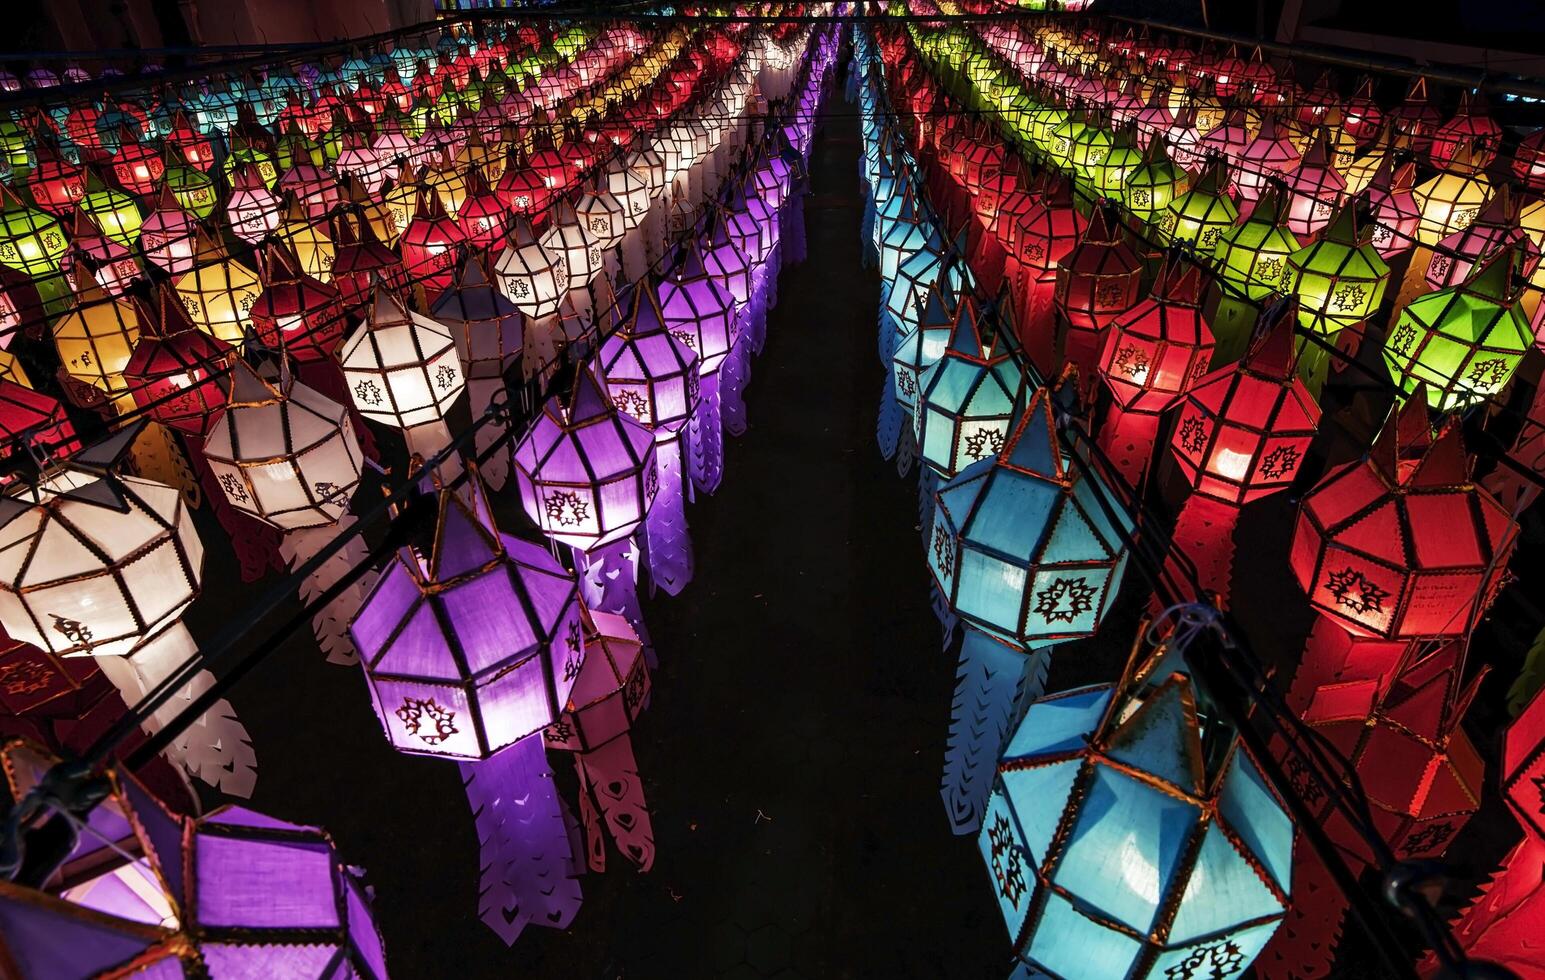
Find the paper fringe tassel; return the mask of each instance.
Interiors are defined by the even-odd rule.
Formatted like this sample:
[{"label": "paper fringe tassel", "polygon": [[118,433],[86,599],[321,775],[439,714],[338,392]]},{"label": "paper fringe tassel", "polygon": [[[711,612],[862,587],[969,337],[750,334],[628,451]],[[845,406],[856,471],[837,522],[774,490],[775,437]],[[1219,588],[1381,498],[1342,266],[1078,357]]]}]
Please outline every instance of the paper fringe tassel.
[{"label": "paper fringe tassel", "polygon": [[804,190],[791,190],[789,196],[785,201],[781,218],[780,239],[783,246],[783,264],[788,265],[797,265],[803,263],[807,256],[807,248],[804,209]]},{"label": "paper fringe tassel", "polygon": [[642,643],[649,667],[653,669],[657,663],[641,609],[637,585],[639,551],[631,537],[587,551],[575,550],[574,554],[581,599],[589,609],[623,616],[633,628]]},{"label": "paper fringe tassel", "polygon": [[1314,851],[1299,840],[1294,849],[1292,875],[1292,898],[1286,916],[1253,964],[1255,974],[1263,980],[1312,980],[1329,974],[1339,942],[1348,902]]},{"label": "paper fringe tassel", "polygon": [[941,790],[951,828],[957,836],[978,832],[996,771],[997,760],[1018,717],[1019,706],[1043,694],[1050,654],[1046,648],[1028,653],[1016,650],[971,627],[964,628]]},{"label": "paper fringe tassel", "polygon": [[[629,734],[624,732],[591,752],[575,753],[576,769],[581,778],[582,798],[593,799],[619,851],[642,873],[651,869],[655,854],[655,845],[651,820]],[[582,801],[581,810],[588,805]]]},{"label": "paper fringe tassel", "polygon": [[[247,731],[226,699],[220,699],[194,722],[163,753],[169,762],[226,794],[249,799],[257,778],[257,759]],[[101,657],[95,662],[131,707],[199,652],[197,644],[185,626],[178,620],[142,644],[127,657]],[[216,679],[208,670],[201,670],[140,725],[147,735],[154,735],[177,717],[192,701],[212,688]]]},{"label": "paper fringe tassel", "polygon": [[575,875],[575,854],[564,809],[557,794],[540,733],[517,742],[485,760],[458,764],[480,842],[480,918],[508,945],[512,945],[527,925],[563,929],[572,921],[582,902],[580,885]]},{"label": "paper fringe tassel", "polygon": [[723,438],[720,409],[719,371],[701,376],[699,405],[690,422],[691,474],[692,482],[698,491],[711,494],[716,491],[723,477]]},{"label": "paper fringe tassel", "polygon": [[[312,620],[314,634],[329,663],[344,665],[358,664],[358,655],[347,628],[373,586],[377,576],[376,571],[367,571],[348,588],[315,614]],[[368,549],[360,535],[349,535],[344,546],[301,582],[298,597],[305,605],[313,602],[352,569],[366,561]],[[280,552],[290,568],[296,568],[306,563],[340,534],[346,534],[356,521],[353,514],[345,513],[336,524],[327,527],[297,530],[286,534],[280,545]]]},{"label": "paper fringe tassel", "polygon": [[747,429],[747,410],[743,394],[750,377],[750,341],[742,333],[735,342],[720,371],[721,418],[723,431],[728,435],[738,437],[744,435]]},{"label": "paper fringe tassel", "polygon": [[647,544],[647,560],[651,581],[672,596],[679,594],[692,579],[694,570],[694,554],[685,510],[686,477],[683,471],[682,434],[678,433],[658,433],[655,445],[659,490],[646,515],[644,533]]},{"label": "paper fringe tassel", "polygon": [[[1195,568],[1196,576],[1201,587],[1216,594],[1226,607],[1230,595],[1235,551],[1234,534],[1241,512],[1237,506],[1193,492],[1183,504],[1177,518],[1172,541],[1177,551],[1187,557]],[[1189,576],[1177,568],[1171,568],[1178,581],[1189,581]],[[1166,561],[1172,565],[1175,560],[1173,556]]]},{"label": "paper fringe tassel", "polygon": [[903,425],[908,420],[905,412],[895,395],[893,379],[888,376],[882,384],[876,430],[877,443],[884,459],[893,459],[897,451]]},{"label": "paper fringe tassel", "polygon": [[904,415],[902,428],[897,446],[895,459],[898,476],[904,478],[908,476],[917,459],[917,449],[915,428],[910,418]]}]

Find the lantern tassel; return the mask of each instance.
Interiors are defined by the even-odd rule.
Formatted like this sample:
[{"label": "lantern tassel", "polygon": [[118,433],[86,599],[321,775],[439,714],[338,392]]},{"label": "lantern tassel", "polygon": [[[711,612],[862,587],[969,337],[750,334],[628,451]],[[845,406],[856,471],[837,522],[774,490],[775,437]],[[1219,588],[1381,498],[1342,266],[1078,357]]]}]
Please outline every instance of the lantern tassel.
[{"label": "lantern tassel", "polygon": [[657,439],[655,446],[660,488],[646,515],[645,526],[648,565],[651,581],[671,595],[678,595],[693,578],[694,556],[686,515],[685,496],[688,484],[683,469],[681,433],[671,433],[668,438]]},{"label": "lantern tassel", "polygon": [[647,233],[645,225],[643,223],[627,232],[620,245],[624,274],[628,281],[634,282],[643,278],[649,272],[649,262],[647,257],[645,240]]},{"label": "lantern tassel", "polygon": [[765,263],[760,263],[754,270],[752,280],[752,289],[747,306],[748,311],[747,322],[752,343],[752,353],[760,354],[765,344],[769,303],[768,269]]},{"label": "lantern tassel", "polygon": [[[1229,599],[1235,552],[1234,534],[1241,510],[1236,506],[1193,492],[1181,507],[1172,539],[1178,552],[1188,558],[1195,569],[1198,582],[1203,589],[1215,594],[1225,605]],[[1171,569],[1172,574],[1180,576],[1179,581],[1187,581],[1188,575],[1180,569]],[[1172,555],[1167,561],[1173,565],[1176,558]]]},{"label": "lantern tassel", "polygon": [[575,754],[576,767],[581,777],[586,795],[593,796],[608,830],[621,853],[643,873],[651,869],[655,854],[652,824],[629,734],[624,732],[590,752]]},{"label": "lantern tassel", "polygon": [[[280,545],[280,553],[291,569],[302,566],[339,535],[346,535],[346,544],[300,583],[298,598],[308,605],[329,589],[346,574],[366,561],[367,549],[361,536],[346,534],[355,522],[354,516],[346,511],[334,525],[320,528],[300,529],[286,534]],[[358,656],[347,628],[375,583],[376,572],[367,572],[348,589],[336,597],[312,617],[313,632],[329,663],[348,665],[358,664]]]},{"label": "lantern tassel", "polygon": [[711,494],[717,490],[723,476],[723,440],[720,409],[719,372],[701,375],[699,404],[690,422],[690,442],[692,457],[691,479],[697,490]]},{"label": "lantern tassel", "polygon": [[631,537],[586,551],[575,550],[574,554],[582,601],[589,609],[623,616],[638,635],[643,645],[647,663],[652,668],[658,665],[644,621],[637,588],[637,575],[639,552]]},{"label": "lantern tassel", "polygon": [[920,466],[918,484],[918,523],[915,529],[924,537],[925,545],[932,532],[934,509],[934,495],[938,485],[938,477],[930,466]]},{"label": "lantern tassel", "polygon": [[917,458],[917,448],[915,430],[911,423],[911,419],[904,414],[895,459],[898,476],[904,478],[908,476]]},{"label": "lantern tassel", "polygon": [[219,522],[229,538],[239,563],[241,580],[248,583],[255,582],[268,573],[270,569],[279,570],[285,566],[280,552],[283,535],[278,529],[234,508],[220,487],[217,476],[204,459],[201,452],[195,449],[190,451],[189,456],[202,484],[204,497],[208,500]]},{"label": "lantern tassel", "polygon": [[891,287],[889,283],[882,282],[880,293],[877,336],[878,354],[882,368],[888,371],[892,370],[896,346],[899,339],[899,332],[892,316],[887,307]]},{"label": "lantern tassel", "polygon": [[1292,899],[1282,922],[1253,964],[1255,974],[1263,980],[1299,980],[1327,976],[1330,972],[1339,943],[1344,916],[1348,908],[1347,899],[1337,886],[1313,849],[1300,842],[1293,848]]},{"label": "lantern tassel", "polygon": [[604,873],[607,865],[607,852],[600,814],[590,793],[584,791],[585,779],[578,755],[572,754],[577,777],[582,788],[578,795],[579,817],[584,836],[584,849],[588,870],[598,873]]},{"label": "lantern tassel", "polygon": [[788,265],[803,264],[807,255],[807,249],[804,207],[804,193],[800,191],[791,191],[784,203],[780,223],[780,239],[783,246],[783,264]]},{"label": "lantern tassel", "polygon": [[513,944],[528,924],[550,928],[564,928],[571,922],[582,901],[580,886],[573,874],[574,854],[567,824],[540,736],[526,737],[485,760],[459,763],[480,844],[480,917],[508,945]]},{"label": "lantern tassel", "polygon": [[868,187],[867,181],[863,174],[864,162],[861,156],[860,161],[860,188],[864,206],[861,221],[860,237],[861,245],[861,268],[872,268],[876,263],[876,250],[874,246],[874,229],[876,218],[876,202]]},{"label": "lantern tassel", "polygon": [[[257,775],[256,755],[247,731],[226,699],[219,699],[176,739],[163,753],[170,762],[228,795],[249,799],[254,789]],[[97,657],[102,673],[118,688],[126,703],[132,706],[198,653],[197,643],[180,620],[171,624],[125,657]],[[175,719],[195,699],[212,688],[216,679],[208,670],[199,671],[163,705],[140,723],[146,734],[155,734]]]},{"label": "lantern tassel", "polygon": [[[1133,487],[1141,488],[1152,457],[1161,416],[1126,412],[1113,403],[1099,432],[1098,445],[1116,467],[1121,476]],[[1090,373],[1089,378],[1097,377]]]},{"label": "lantern tassel", "polygon": [[888,376],[882,384],[876,431],[877,444],[884,459],[893,459],[896,454],[903,424],[906,420],[906,414],[895,395],[893,380]]},{"label": "lantern tassel", "polygon": [[941,791],[953,832],[959,836],[978,832],[996,770],[996,763],[1016,719],[1019,705],[1042,695],[1050,658],[1045,648],[1027,654],[974,629],[967,626],[962,642]]},{"label": "lantern tassel", "polygon": [[[510,472],[510,457],[508,449],[484,455],[506,433],[505,425],[497,419],[491,419],[476,427],[474,435],[475,449],[481,460],[478,473],[491,491],[503,490]],[[474,419],[480,418],[488,409],[496,395],[504,387],[502,379],[470,378],[467,383],[468,396]]]},{"label": "lantern tassel", "polygon": [[749,342],[742,333],[733,345],[720,371],[721,418],[723,431],[729,435],[737,437],[744,435],[747,429],[747,410],[743,395],[744,388],[749,379],[750,367]]}]

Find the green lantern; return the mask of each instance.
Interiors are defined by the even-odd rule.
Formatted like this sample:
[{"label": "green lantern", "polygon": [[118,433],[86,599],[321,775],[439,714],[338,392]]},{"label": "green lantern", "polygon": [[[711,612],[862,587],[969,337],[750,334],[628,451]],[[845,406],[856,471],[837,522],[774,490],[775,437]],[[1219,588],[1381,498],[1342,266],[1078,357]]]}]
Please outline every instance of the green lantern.
[{"label": "green lantern", "polygon": [[1359,229],[1355,213],[1355,202],[1348,202],[1339,211],[1317,241],[1293,253],[1288,260],[1291,289],[1299,297],[1299,323],[1329,337],[1370,317],[1380,306],[1391,272],[1371,242],[1372,228]]},{"label": "green lantern", "polygon": [[1521,251],[1517,245],[1497,252],[1479,266],[1465,283],[1419,296],[1402,311],[1385,342],[1383,354],[1390,373],[1408,397],[1424,383],[1428,405],[1442,412],[1455,411],[1499,393],[1506,385],[1535,338],[1517,304],[1519,291],[1513,287],[1513,276],[1520,264]]},{"label": "green lantern", "polygon": [[13,118],[0,118],[0,159],[0,169],[8,168],[13,175],[13,179],[21,177],[35,165],[35,158],[27,132]]},{"label": "green lantern", "polygon": [[264,150],[238,140],[226,157],[222,168],[228,182],[234,183],[234,174],[237,167],[245,164],[250,166],[269,190],[273,190],[278,181],[279,171],[274,155]]},{"label": "green lantern", "polygon": [[168,167],[164,175],[165,184],[181,207],[199,220],[207,219],[219,201],[212,179],[203,172],[188,166],[179,164]]},{"label": "green lantern", "polygon": [[1030,142],[1038,152],[1049,157],[1053,156],[1054,134],[1069,118],[1069,112],[1060,106],[1050,105],[1043,105],[1031,111],[1027,135]]},{"label": "green lantern", "polygon": [[1158,221],[1159,237],[1164,241],[1191,241],[1200,254],[1209,254],[1215,249],[1221,235],[1235,226],[1239,216],[1238,208],[1225,192],[1224,164],[1215,161],[1209,165],[1196,185],[1173,199]]},{"label": "green lantern", "polygon": [[27,207],[6,192],[0,191],[0,258],[0,264],[21,271],[37,279],[55,274],[59,271],[59,259],[67,249],[66,238],[56,219],[45,212]]},{"label": "green lantern", "polygon": [[1281,200],[1277,189],[1271,188],[1261,195],[1248,220],[1220,234],[1214,252],[1215,268],[1219,277],[1245,294],[1250,300],[1259,302],[1277,293],[1286,293],[1289,285],[1289,257],[1300,250],[1300,243],[1282,222]]},{"label": "green lantern", "polygon": [[1071,157],[1074,146],[1090,128],[1080,112],[1068,116],[1051,131],[1049,153],[1054,166],[1066,172],[1072,169],[1073,165]]},{"label": "green lantern", "polygon": [[135,199],[125,192],[105,186],[93,175],[88,178],[87,193],[83,196],[78,206],[97,226],[108,239],[127,248],[132,248],[138,239],[143,219]]},{"label": "green lantern", "polygon": [[1151,225],[1168,212],[1169,205],[1175,198],[1189,189],[1190,175],[1170,159],[1160,138],[1155,137],[1150,142],[1141,165],[1132,170],[1125,182],[1123,197],[1126,207],[1141,222]]},{"label": "green lantern", "polygon": [[1143,152],[1137,147],[1134,133],[1130,127],[1122,127],[1111,136],[1110,144],[1103,157],[1089,166],[1089,178],[1096,192],[1103,197],[1118,201],[1124,200],[1126,180],[1144,161]]}]

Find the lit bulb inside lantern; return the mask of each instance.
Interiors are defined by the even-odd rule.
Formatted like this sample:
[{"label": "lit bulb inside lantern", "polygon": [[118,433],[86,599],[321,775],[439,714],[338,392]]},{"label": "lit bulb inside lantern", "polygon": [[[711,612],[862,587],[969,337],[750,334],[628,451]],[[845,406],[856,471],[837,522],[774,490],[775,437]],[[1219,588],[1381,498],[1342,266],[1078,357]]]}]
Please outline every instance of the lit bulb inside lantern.
[{"label": "lit bulb inside lantern", "polygon": [[1220,447],[1214,454],[1211,467],[1215,473],[1227,479],[1235,481],[1243,481],[1247,474],[1251,458],[1249,454],[1239,453],[1229,449]]}]

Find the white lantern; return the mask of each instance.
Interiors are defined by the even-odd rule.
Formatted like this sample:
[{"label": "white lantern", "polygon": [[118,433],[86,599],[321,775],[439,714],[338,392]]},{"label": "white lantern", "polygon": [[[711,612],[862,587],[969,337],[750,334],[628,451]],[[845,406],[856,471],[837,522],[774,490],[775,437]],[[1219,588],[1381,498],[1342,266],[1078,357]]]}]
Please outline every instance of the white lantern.
[{"label": "white lantern", "polygon": [[125,655],[179,617],[199,593],[203,550],[187,507],[178,490],[157,482],[83,468],[63,470],[18,496],[0,500],[0,622],[11,637],[55,655]]},{"label": "white lantern", "polygon": [[532,318],[550,317],[556,314],[568,287],[567,272],[561,258],[550,252],[533,238],[529,224],[524,219],[517,219],[511,232],[509,244],[496,261],[494,271],[499,290],[523,313]]},{"label": "white lantern", "polygon": [[600,249],[605,250],[618,245],[630,227],[628,223],[629,214],[622,202],[603,186],[600,190],[585,193],[576,202],[573,209],[578,221],[595,239]]},{"label": "white lantern", "polygon": [[206,437],[203,453],[232,507],[284,530],[330,526],[346,513],[361,473],[362,457],[346,408],[286,376],[267,381],[243,361],[236,361],[231,376],[231,388],[225,412]]},{"label": "white lantern", "polygon": [[365,321],[343,342],[340,358],[345,379],[356,407],[366,416],[405,429],[440,421],[465,384],[451,331],[425,316],[408,311],[401,301],[387,289],[378,287]]},{"label": "white lantern", "polygon": [[560,258],[567,273],[567,285],[570,290],[584,288],[603,270],[603,245],[579,219],[572,208],[562,204],[555,213],[553,224],[540,240],[540,245],[551,254]]},{"label": "white lantern", "polygon": [[622,205],[625,230],[630,230],[639,226],[648,212],[652,197],[651,184],[630,166],[610,169],[603,178],[605,190]]}]

